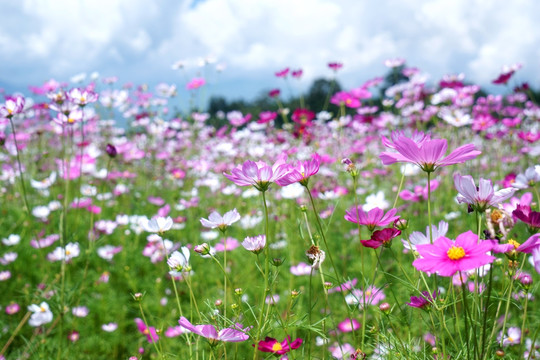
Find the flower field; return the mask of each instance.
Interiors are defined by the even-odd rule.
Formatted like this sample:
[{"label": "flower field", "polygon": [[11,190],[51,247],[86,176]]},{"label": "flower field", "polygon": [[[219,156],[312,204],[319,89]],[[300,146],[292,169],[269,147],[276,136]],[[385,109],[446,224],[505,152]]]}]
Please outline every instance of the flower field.
[{"label": "flower field", "polygon": [[[307,108],[303,97],[287,101],[276,88],[268,94],[269,106],[250,113],[178,110],[175,86],[162,84],[153,91],[144,86],[123,85],[111,77],[73,86],[52,81],[32,88],[32,95],[6,94],[0,105],[0,193],[2,216],[0,220],[0,325],[0,359],[536,359],[540,358],[539,274],[540,268],[540,105],[528,85],[508,86],[519,67],[506,68],[494,82],[503,88],[502,94],[490,94],[458,75],[448,75],[431,86],[419,72],[394,59],[387,64],[395,76],[393,84],[379,76],[352,89],[334,90],[335,81],[318,108]],[[183,85],[196,98],[209,84],[200,76]],[[285,69],[275,75],[285,80],[302,77],[302,71]],[[328,70],[338,79],[341,63],[331,63]]]}]

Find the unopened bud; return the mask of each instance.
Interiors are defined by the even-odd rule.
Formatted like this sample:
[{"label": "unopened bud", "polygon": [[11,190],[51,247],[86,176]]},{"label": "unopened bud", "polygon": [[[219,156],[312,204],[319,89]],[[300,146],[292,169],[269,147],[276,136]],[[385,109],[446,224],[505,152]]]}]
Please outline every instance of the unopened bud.
[{"label": "unopened bud", "polygon": [[238,304],[234,303],[231,305],[232,310],[233,309],[234,310],[238,309]]},{"label": "unopened bud", "polygon": [[117,153],[117,150],[115,146],[111,144],[107,144],[106,147],[106,153],[107,153],[109,157],[113,158],[116,157]]},{"label": "unopened bud", "polygon": [[272,265],[276,267],[278,267],[282,265],[283,263],[283,259],[279,258],[274,258],[272,261]]},{"label": "unopened bud", "polygon": [[300,292],[296,290],[292,290],[291,292],[291,296],[293,299],[299,296]]},{"label": "unopened bud", "polygon": [[496,356],[501,358],[505,356],[505,352],[501,349],[500,349],[495,352]]},{"label": "unopened bud", "polygon": [[218,307],[222,305],[222,301],[221,299],[217,299],[214,304],[217,308]]},{"label": "unopened bud", "polygon": [[202,255],[208,255],[210,252],[210,246],[206,243],[202,243],[204,244],[197,245],[194,247],[194,251]]},{"label": "unopened bud", "polygon": [[400,218],[400,219],[396,221],[395,225],[398,230],[403,231],[407,229],[408,227],[408,220]]},{"label": "unopened bud", "polygon": [[330,282],[324,282],[323,286],[324,284],[325,289],[329,289],[332,288],[333,284]]},{"label": "unopened bud", "polygon": [[388,314],[390,312],[391,308],[390,304],[386,302],[385,302],[381,304],[380,303],[379,308],[383,313]]},{"label": "unopened bud", "polygon": [[141,301],[144,295],[143,293],[138,292],[132,295],[135,301]]},{"label": "unopened bud", "polygon": [[237,296],[239,296],[243,295],[243,289],[241,288],[236,288],[234,291]]}]

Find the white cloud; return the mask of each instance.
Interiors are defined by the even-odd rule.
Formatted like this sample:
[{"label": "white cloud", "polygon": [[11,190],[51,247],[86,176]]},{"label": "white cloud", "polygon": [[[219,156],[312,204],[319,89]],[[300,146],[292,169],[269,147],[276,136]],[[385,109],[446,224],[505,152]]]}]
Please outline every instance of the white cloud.
[{"label": "white cloud", "polygon": [[283,83],[273,77],[274,72],[287,66],[304,69],[304,84],[319,76],[331,76],[326,64],[330,61],[341,61],[345,65],[338,79],[347,87],[358,86],[362,81],[387,72],[382,63],[387,58],[404,57],[410,66],[416,66],[436,79],[446,73],[465,72],[469,80],[487,83],[495,77],[503,65],[521,62],[525,66],[519,73],[538,79],[540,56],[540,29],[536,24],[536,14],[540,13],[540,3],[534,0],[518,0],[511,2],[499,0],[431,0],[382,0],[377,2],[364,0],[204,0],[195,2],[191,0],[150,2],[139,0],[26,0],[0,6],[0,11],[13,15],[0,24],[0,47],[9,50],[0,52],[0,61],[6,69],[14,70],[26,81],[41,82],[52,76],[62,80],[82,71],[98,70],[105,75],[119,75],[127,81],[156,83],[172,77],[171,66],[175,61],[185,59],[187,77],[204,73],[197,63],[199,58],[212,54],[229,67],[221,77],[226,81],[266,81],[259,88],[270,87]]}]

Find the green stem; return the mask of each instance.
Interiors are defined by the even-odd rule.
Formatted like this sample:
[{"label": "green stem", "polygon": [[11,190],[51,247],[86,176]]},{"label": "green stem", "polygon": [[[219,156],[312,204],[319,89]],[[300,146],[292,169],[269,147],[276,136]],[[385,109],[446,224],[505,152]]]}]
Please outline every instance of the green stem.
[{"label": "green stem", "polygon": [[[269,281],[268,283],[269,275],[269,266],[270,262],[269,247],[270,242],[269,235],[269,225],[268,210],[266,200],[265,191],[261,191],[262,200],[264,209],[265,219],[265,229],[266,245],[264,250],[265,254],[265,262],[264,285],[263,292],[261,302],[261,311],[259,316],[258,325],[254,350],[253,356],[253,360],[255,360],[257,356],[257,349],[260,339],[262,333],[266,322],[266,317],[263,324],[263,318],[266,301],[266,298],[268,293]],[[266,306],[270,306],[269,304]]]},{"label": "green stem", "polygon": [[22,167],[20,156],[18,148],[18,144],[16,138],[16,133],[14,125],[11,117],[9,117],[9,120],[11,125],[12,133],[16,151],[16,154],[19,171],[21,187],[22,187],[23,197],[27,214],[29,218],[30,216],[30,207],[28,202],[26,189]]},{"label": "green stem", "polygon": [[431,208],[431,188],[430,184],[431,180],[431,172],[427,172],[427,178],[428,198],[428,214],[429,232],[430,244],[433,244],[433,232],[432,227]]},{"label": "green stem", "polygon": [[[139,307],[143,321],[147,330],[150,331],[150,329],[143,310],[141,302],[139,300],[138,305],[139,303]],[[154,340],[151,333],[150,334],[150,338],[152,339],[152,343],[156,352],[159,356],[161,359],[162,357],[161,353],[157,346],[156,341],[154,341]]]},{"label": "green stem", "polygon": [[[399,186],[397,191],[396,194],[394,202],[392,206],[392,208],[396,208],[397,202],[404,183],[405,175],[404,173],[403,173],[401,178]],[[429,183],[429,178],[428,179],[428,185]],[[429,194],[429,189],[428,192]],[[429,172],[428,175],[429,176]]]}]

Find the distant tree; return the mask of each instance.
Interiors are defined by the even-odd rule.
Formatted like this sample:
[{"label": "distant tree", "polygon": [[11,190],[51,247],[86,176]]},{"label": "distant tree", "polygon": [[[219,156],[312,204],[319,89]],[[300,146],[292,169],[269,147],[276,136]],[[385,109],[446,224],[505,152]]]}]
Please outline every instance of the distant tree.
[{"label": "distant tree", "polygon": [[318,111],[322,110],[327,98],[330,93],[330,97],[337,92],[341,91],[341,85],[336,81],[332,81],[324,78],[320,78],[315,80],[309,89],[305,100],[306,106],[309,109],[313,111]]}]

